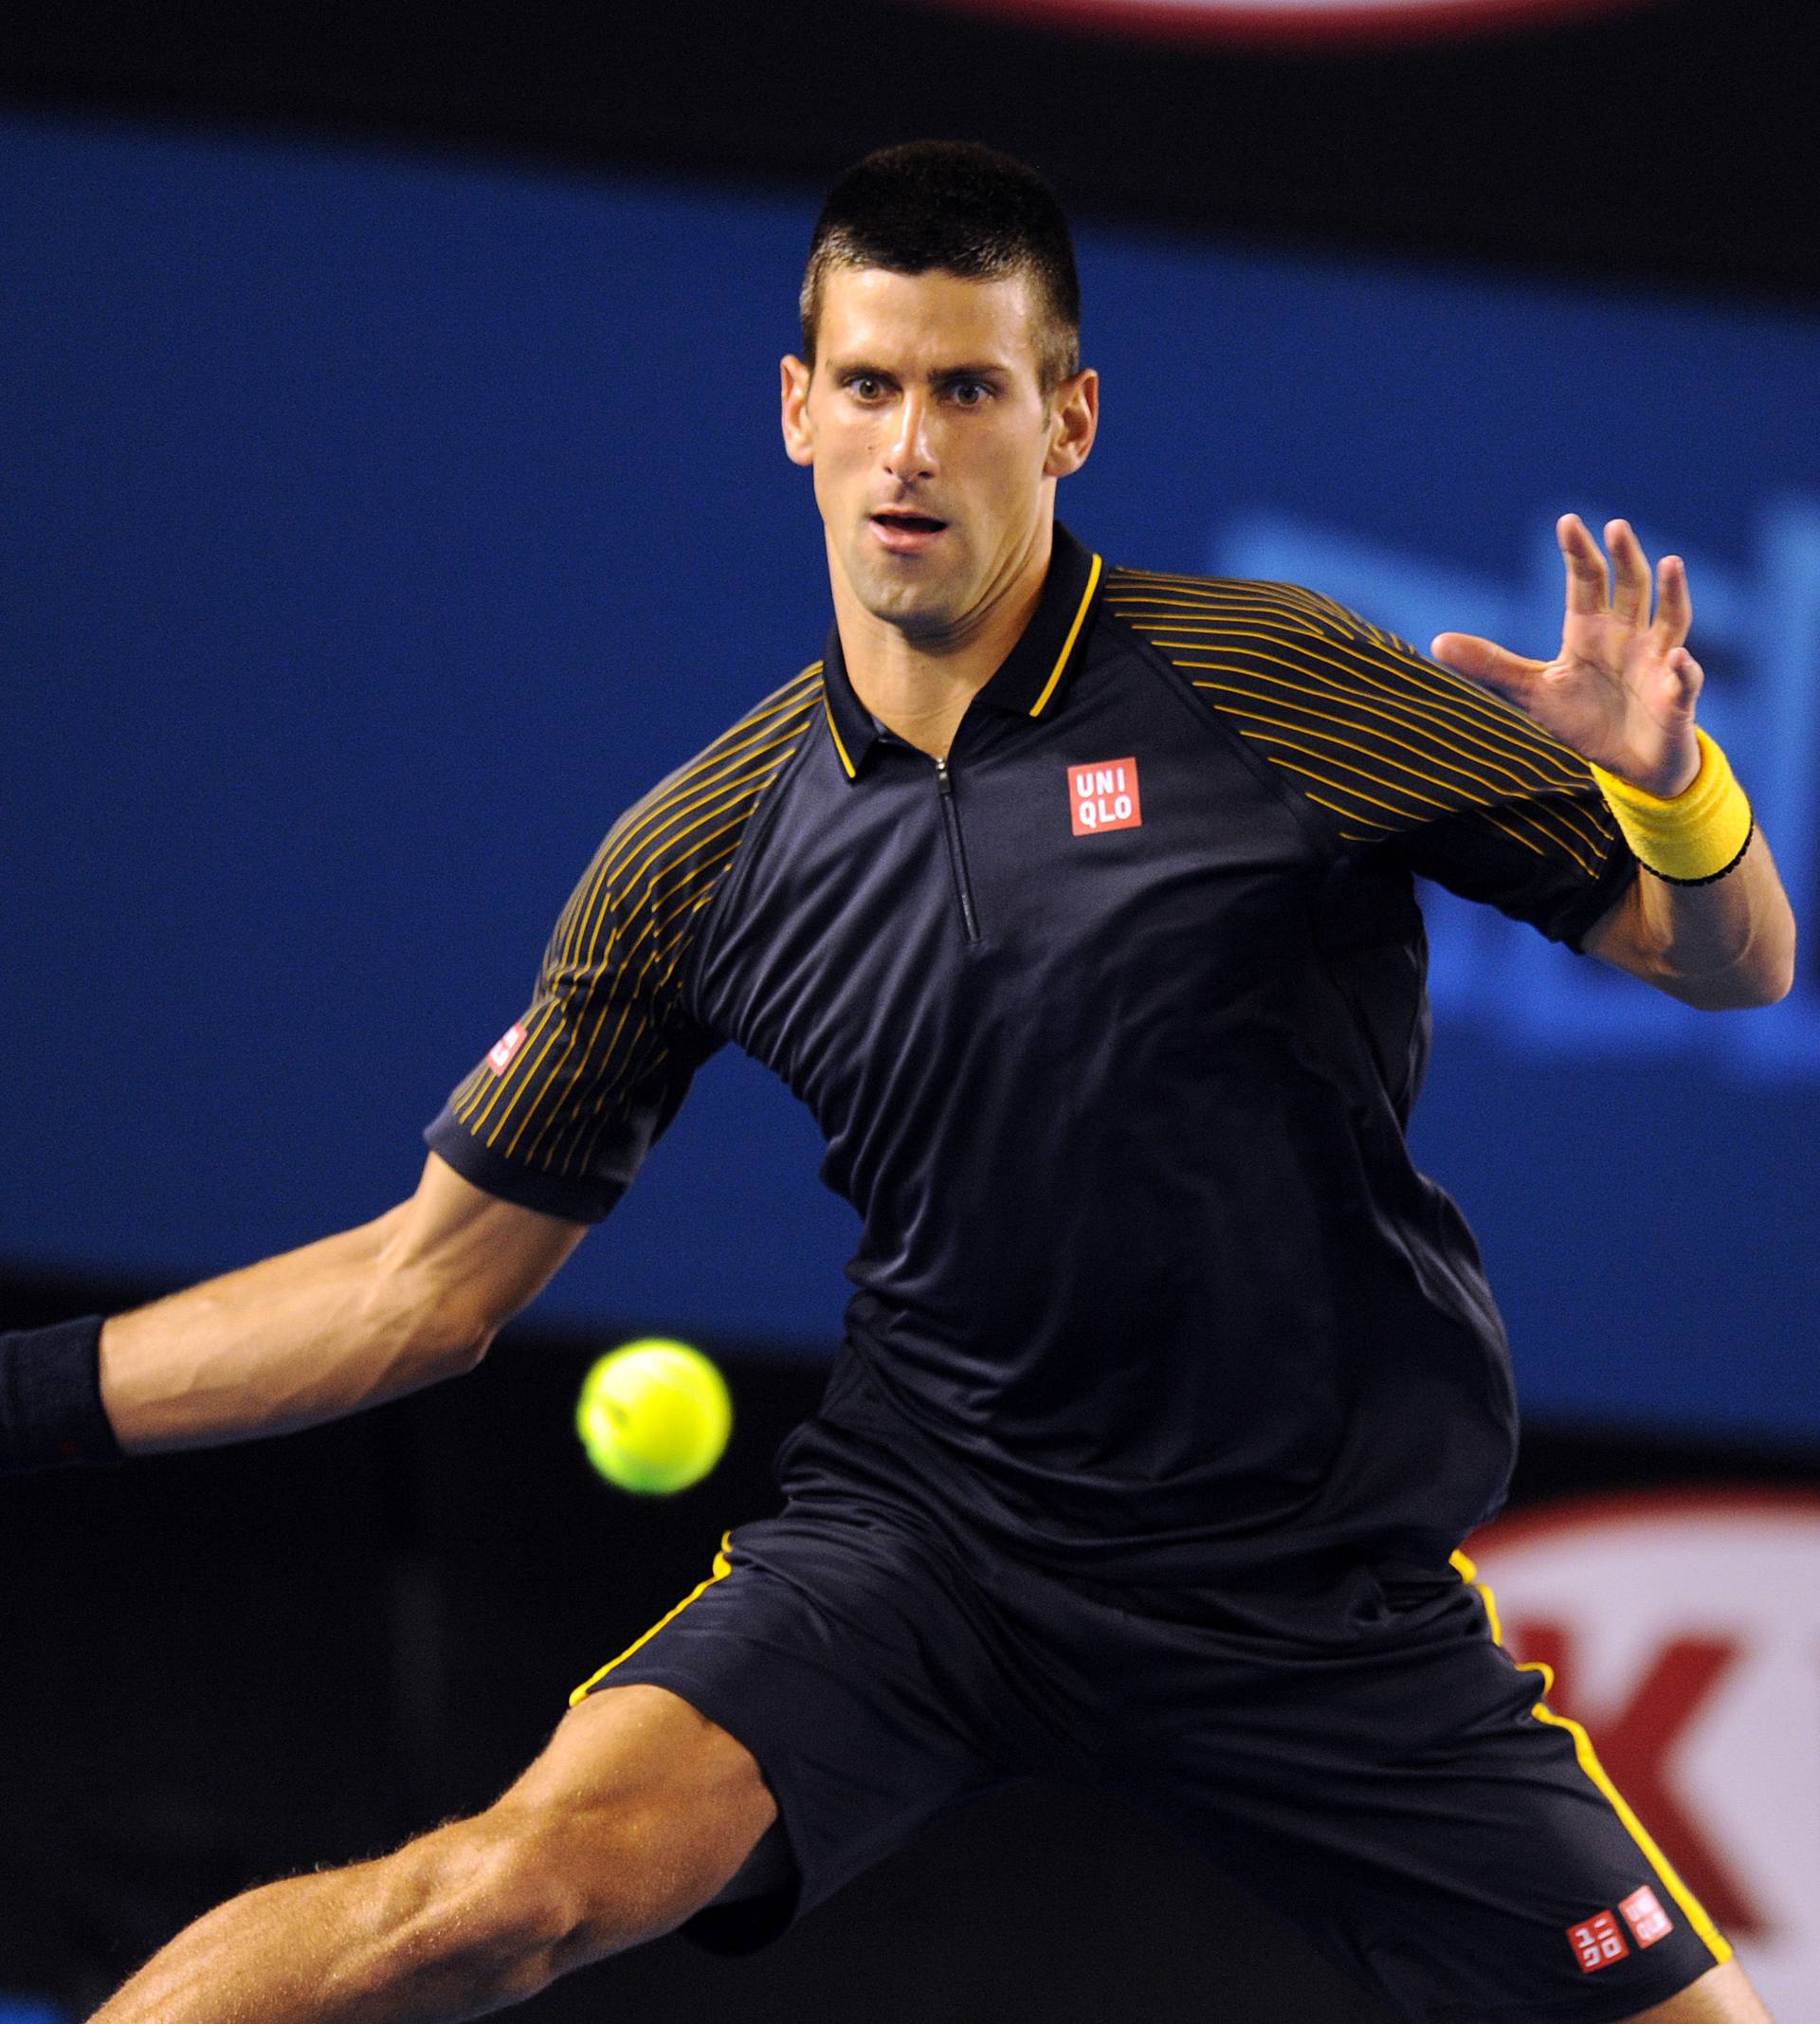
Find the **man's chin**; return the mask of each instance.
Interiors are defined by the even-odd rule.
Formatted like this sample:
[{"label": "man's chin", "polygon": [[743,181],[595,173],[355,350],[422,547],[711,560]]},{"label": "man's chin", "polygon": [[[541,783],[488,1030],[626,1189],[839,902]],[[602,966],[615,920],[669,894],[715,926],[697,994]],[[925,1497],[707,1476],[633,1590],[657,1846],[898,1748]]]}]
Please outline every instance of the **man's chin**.
[{"label": "man's chin", "polygon": [[937,637],[952,629],[956,620],[955,601],[949,588],[919,577],[914,568],[902,570],[865,570],[855,587],[871,616],[894,627],[910,638]]}]

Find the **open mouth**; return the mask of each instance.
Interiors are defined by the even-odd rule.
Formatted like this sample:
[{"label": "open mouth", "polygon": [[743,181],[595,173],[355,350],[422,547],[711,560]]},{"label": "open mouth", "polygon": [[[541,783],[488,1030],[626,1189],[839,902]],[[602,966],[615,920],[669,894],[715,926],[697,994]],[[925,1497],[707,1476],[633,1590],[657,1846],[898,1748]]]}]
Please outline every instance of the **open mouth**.
[{"label": "open mouth", "polygon": [[932,536],[943,531],[948,523],[937,518],[915,513],[888,509],[873,513],[871,520],[883,532]]}]

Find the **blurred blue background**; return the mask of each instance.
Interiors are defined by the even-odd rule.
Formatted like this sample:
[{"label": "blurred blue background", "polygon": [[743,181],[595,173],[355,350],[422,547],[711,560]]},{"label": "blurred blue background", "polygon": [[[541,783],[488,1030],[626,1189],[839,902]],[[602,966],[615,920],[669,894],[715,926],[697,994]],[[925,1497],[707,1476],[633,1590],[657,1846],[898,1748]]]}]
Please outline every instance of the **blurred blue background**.
[{"label": "blurred blue background", "polygon": [[[379,1212],[413,1184],[421,1124],[521,1007],[553,915],[616,810],[819,650],[828,606],[813,501],[777,445],[774,392],[814,198],[300,145],[171,136],[67,119],[0,121],[0,661],[7,701],[0,810],[9,1071],[0,1110],[0,1263],[184,1277],[233,1265]],[[1101,228],[1082,233],[1087,353],[1105,376],[1105,433],[1062,511],[1111,560],[1304,579],[1422,642],[1446,625],[1546,655],[1559,637],[1556,513],[1631,515],[1648,547],[1689,556],[1711,723],[1735,754],[1805,920],[1814,917],[1815,669],[1820,669],[1820,320],[1792,313],[1255,251]],[[1820,1118],[1820,1011],[1811,966],[1788,1004],[1722,1019],[1690,1012],[1450,900],[1432,907],[1439,1039],[1417,1148],[1482,1233],[1533,1413],[1770,1437],[1820,1434],[1810,1151]],[[747,1335],[824,1355],[836,1337],[852,1217],[818,1185],[809,1118],[746,1063],[720,1056],[627,1201],[545,1298],[562,1318]]]}]

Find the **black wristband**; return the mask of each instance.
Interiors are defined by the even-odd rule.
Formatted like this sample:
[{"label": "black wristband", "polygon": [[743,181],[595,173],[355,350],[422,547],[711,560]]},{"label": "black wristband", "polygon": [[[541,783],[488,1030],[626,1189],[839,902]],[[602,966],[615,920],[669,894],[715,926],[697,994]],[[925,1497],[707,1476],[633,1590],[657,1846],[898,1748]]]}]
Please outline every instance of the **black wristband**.
[{"label": "black wristband", "polygon": [[100,1317],[88,1317],[29,1331],[0,1333],[0,1474],[69,1465],[118,1463],[123,1454],[101,1403],[100,1377]]}]

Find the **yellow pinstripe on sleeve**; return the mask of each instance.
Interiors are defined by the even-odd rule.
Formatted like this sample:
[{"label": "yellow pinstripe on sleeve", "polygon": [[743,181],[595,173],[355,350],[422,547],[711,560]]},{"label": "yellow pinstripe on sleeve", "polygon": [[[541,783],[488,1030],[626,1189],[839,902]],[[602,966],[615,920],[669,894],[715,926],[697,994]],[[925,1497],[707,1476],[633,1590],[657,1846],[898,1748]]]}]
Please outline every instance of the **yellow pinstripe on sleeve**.
[{"label": "yellow pinstripe on sleeve", "polygon": [[545,953],[533,1002],[518,1022],[510,1047],[495,1050],[457,1087],[430,1140],[484,1182],[498,1161],[528,1176],[526,1197],[537,1206],[570,1198],[610,1206],[676,1111],[695,1067],[716,1043],[694,1028],[682,1000],[682,976],[700,921],[743,839],[750,818],[798,746],[821,702],[820,663],[774,694],[625,812],[613,825],[557,921]]},{"label": "yellow pinstripe on sleeve", "polygon": [[1569,939],[1590,923],[1630,873],[1630,856],[1584,761],[1467,682],[1325,597],[1293,585],[1158,575],[1120,569],[1108,577],[1105,606],[1178,671],[1185,682],[1321,816],[1341,847],[1390,846],[1416,870]]}]

